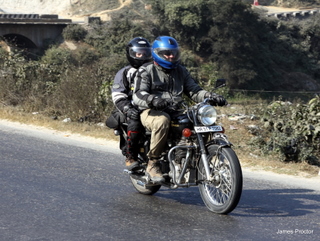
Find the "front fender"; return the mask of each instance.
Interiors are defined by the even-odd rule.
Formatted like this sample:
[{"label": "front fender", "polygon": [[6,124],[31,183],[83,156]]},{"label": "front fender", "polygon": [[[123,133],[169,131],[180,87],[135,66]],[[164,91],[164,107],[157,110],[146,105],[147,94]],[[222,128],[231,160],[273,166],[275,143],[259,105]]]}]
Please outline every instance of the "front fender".
[{"label": "front fender", "polygon": [[231,147],[232,145],[232,143],[228,141],[227,137],[223,135],[218,135],[220,136],[215,135],[217,136],[214,136],[211,140],[206,143],[206,147],[210,146],[208,145],[212,145],[215,144],[213,145],[226,146]]}]

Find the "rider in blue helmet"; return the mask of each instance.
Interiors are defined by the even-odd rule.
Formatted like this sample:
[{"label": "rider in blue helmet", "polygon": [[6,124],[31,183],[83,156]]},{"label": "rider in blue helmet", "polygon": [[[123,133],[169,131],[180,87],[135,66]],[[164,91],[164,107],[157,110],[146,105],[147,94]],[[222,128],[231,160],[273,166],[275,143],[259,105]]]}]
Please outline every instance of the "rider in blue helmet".
[{"label": "rider in blue helmet", "polygon": [[151,132],[150,150],[147,154],[149,159],[146,172],[153,183],[160,183],[164,181],[161,169],[160,159],[165,147],[167,144],[167,138],[169,133],[170,123],[172,113],[167,107],[172,100],[181,98],[183,94],[190,98],[196,102],[200,102],[209,97],[212,99],[212,103],[216,105],[222,106],[227,104],[226,100],[221,96],[207,91],[201,88],[198,84],[192,77],[186,68],[180,64],[180,50],[177,42],[173,37],[167,36],[160,36],[152,43],[152,55],[154,62],[150,62],[142,65],[138,70],[135,79],[133,98],[134,105],[138,107],[141,112],[140,117],[142,125]]},{"label": "rider in blue helmet", "polygon": [[173,69],[177,67],[180,62],[180,53],[179,46],[177,42],[174,38],[167,36],[160,36],[153,42],[152,49],[152,56],[155,62],[161,66],[166,69]]}]

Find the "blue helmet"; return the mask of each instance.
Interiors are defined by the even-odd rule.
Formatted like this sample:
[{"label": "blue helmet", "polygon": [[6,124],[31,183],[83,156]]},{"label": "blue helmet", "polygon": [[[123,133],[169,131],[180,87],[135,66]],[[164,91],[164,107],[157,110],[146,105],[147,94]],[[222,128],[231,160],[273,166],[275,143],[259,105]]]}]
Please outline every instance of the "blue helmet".
[{"label": "blue helmet", "polygon": [[180,62],[180,52],[179,47],[177,42],[174,38],[167,36],[160,36],[156,38],[157,39],[153,42],[152,49],[152,56],[155,62],[164,68],[169,69],[173,69],[177,67]]}]

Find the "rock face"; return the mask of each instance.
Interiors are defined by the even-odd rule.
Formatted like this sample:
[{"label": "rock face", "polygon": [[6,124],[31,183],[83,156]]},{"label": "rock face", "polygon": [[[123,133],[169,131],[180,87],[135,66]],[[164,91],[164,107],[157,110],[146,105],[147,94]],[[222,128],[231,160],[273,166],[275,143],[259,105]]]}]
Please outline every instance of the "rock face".
[{"label": "rock face", "polygon": [[5,0],[0,0],[0,12],[5,13],[28,14],[60,14],[68,11],[68,10],[74,2],[73,0],[9,0],[11,1]]}]

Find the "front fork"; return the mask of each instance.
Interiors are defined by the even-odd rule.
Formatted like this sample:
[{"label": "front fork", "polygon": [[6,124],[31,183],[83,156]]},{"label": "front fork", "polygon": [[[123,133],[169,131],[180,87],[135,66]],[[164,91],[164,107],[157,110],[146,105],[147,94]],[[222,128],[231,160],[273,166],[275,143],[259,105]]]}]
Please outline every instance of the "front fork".
[{"label": "front fork", "polygon": [[[201,160],[203,163],[205,170],[206,180],[211,181],[213,180],[213,175],[211,175],[210,171],[209,162],[207,158],[207,153],[205,145],[205,142],[203,136],[199,133],[195,134],[197,135],[198,143],[200,148]],[[197,120],[195,110],[192,110],[193,121],[194,125],[196,125],[198,121]]]},{"label": "front fork", "polygon": [[[208,160],[208,155],[206,151],[207,150],[205,146],[206,146],[205,142],[202,135],[198,133],[197,132],[198,141],[199,139],[199,144],[201,155],[201,159],[203,163],[203,165],[205,169],[206,180],[210,181],[214,181],[214,173],[210,171],[210,164],[209,164],[211,160]],[[214,144],[219,146],[219,147],[216,154],[216,158],[218,158],[218,152],[221,151],[221,147],[232,146],[232,143],[230,142],[229,141],[225,135],[221,133],[214,133],[212,138],[207,144],[208,147],[210,144]]]},{"label": "front fork", "polygon": [[203,136],[199,133],[197,133],[197,137],[200,149],[201,159],[202,162],[204,167],[205,171],[206,180],[211,181],[213,181],[214,177],[211,173],[210,170],[208,156],[206,149],[204,140]]}]

